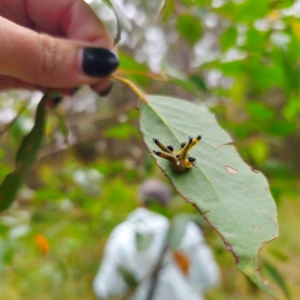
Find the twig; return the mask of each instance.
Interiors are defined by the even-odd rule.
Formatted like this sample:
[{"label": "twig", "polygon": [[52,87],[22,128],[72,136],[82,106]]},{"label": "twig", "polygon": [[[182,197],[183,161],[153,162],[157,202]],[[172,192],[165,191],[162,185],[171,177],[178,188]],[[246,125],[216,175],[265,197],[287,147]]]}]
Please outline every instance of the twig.
[{"label": "twig", "polygon": [[23,112],[27,106],[28,105],[28,101],[26,101],[24,105],[22,107],[18,113],[9,123],[5,124],[1,130],[0,131],[0,136],[6,132],[16,121]]},{"label": "twig", "polygon": [[168,248],[168,244],[166,243],[163,248],[159,257],[159,259],[152,275],[151,282],[148,294],[146,300],[152,300],[155,293],[158,281],[158,277],[159,273],[162,268],[163,259],[166,252]]},{"label": "twig", "polygon": [[123,114],[136,107],[134,106],[136,105],[126,105],[117,111],[109,114],[103,117],[102,115],[100,118],[99,114],[97,114],[94,116],[88,115],[88,117],[82,121],[82,120],[78,122],[78,118],[74,119],[76,120],[74,121],[71,120],[66,122],[68,126],[77,126],[84,125],[86,124],[99,122],[106,121],[114,119],[116,119],[118,116]]},{"label": "twig", "polygon": [[56,147],[58,146],[50,147],[44,149],[37,159],[38,160],[42,159],[48,156],[50,156],[59,152],[61,152],[69,149],[70,146],[74,146],[91,140],[97,139],[102,136],[98,133],[94,134],[96,135],[92,135],[76,141],[72,143],[69,143],[69,145],[64,145],[64,147],[60,148]]}]

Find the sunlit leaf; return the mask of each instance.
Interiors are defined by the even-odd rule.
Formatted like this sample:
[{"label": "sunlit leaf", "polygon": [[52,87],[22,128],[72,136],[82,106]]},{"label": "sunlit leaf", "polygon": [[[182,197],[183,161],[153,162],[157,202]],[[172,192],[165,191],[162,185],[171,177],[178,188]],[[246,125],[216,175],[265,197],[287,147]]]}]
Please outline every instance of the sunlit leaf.
[{"label": "sunlit leaf", "polygon": [[265,17],[269,11],[269,4],[270,6],[269,0],[261,0],[258,6],[257,1],[253,0],[246,0],[236,4],[232,1],[228,1],[223,5],[215,9],[216,12],[236,22],[241,23],[250,23],[258,19]]},{"label": "sunlit leaf", "polygon": [[249,148],[251,155],[256,164],[260,164],[264,163],[267,159],[269,154],[269,147],[267,143],[263,141],[259,140],[255,141],[254,141]]},{"label": "sunlit leaf", "polygon": [[252,170],[248,165],[244,163],[232,145],[228,144],[232,141],[228,134],[219,126],[214,116],[205,109],[193,104],[170,97],[158,96],[147,96],[148,102],[141,103],[140,108],[141,115],[140,122],[140,128],[146,145],[149,151],[157,148],[152,139],[157,137],[162,143],[172,145],[177,149],[182,141],[186,141],[187,135],[192,136],[203,135],[202,141],[191,150],[191,155],[197,159],[197,166],[183,173],[174,173],[173,169],[169,162],[153,155],[155,161],[186,201],[196,206],[204,217],[219,234],[224,241],[227,249],[234,255],[238,268],[262,289],[269,294],[276,295],[274,289],[263,279],[258,271],[259,266],[258,253],[263,243],[276,238],[278,234],[277,223],[277,213],[274,201],[270,193],[267,181],[263,175],[257,171]]},{"label": "sunlit leaf", "polygon": [[300,110],[300,103],[299,98],[297,98],[291,97],[285,105],[282,112],[283,116],[289,121],[295,120],[299,116]]},{"label": "sunlit leaf", "polygon": [[246,40],[247,46],[244,48],[247,49],[249,52],[253,50],[259,51],[257,50],[263,50],[265,46],[264,41],[264,33],[252,27],[253,28],[249,28],[249,29],[246,33]]}]

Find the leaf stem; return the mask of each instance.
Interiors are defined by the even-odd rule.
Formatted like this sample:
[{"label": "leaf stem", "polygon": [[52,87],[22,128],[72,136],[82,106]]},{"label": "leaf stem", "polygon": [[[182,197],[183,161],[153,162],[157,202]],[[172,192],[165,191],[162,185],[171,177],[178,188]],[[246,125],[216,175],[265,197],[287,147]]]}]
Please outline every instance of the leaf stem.
[{"label": "leaf stem", "polygon": [[169,82],[170,80],[166,78],[165,79],[162,75],[150,72],[146,72],[130,71],[120,69],[120,70],[117,71],[118,76],[119,75],[134,75],[146,77],[157,81],[165,82]]},{"label": "leaf stem", "polygon": [[113,75],[112,77],[117,80],[123,83],[129,87],[139,98],[139,99],[144,101],[144,102],[148,103],[148,101],[146,97],[140,89],[131,81],[125,78],[121,77],[117,75]]}]

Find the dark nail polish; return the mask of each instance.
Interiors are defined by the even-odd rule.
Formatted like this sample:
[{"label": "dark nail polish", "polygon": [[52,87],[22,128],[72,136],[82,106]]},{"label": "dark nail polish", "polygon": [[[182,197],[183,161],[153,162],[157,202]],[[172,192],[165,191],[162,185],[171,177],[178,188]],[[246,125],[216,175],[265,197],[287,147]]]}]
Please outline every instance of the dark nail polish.
[{"label": "dark nail polish", "polygon": [[113,82],[109,87],[108,89],[107,89],[103,92],[99,94],[101,97],[104,97],[108,95],[111,91],[113,87]]},{"label": "dark nail polish", "polygon": [[83,65],[82,65],[84,73],[89,76],[96,77],[105,77],[111,74],[119,65],[119,61],[117,57],[114,53],[107,49],[101,48],[84,48],[83,51]]}]

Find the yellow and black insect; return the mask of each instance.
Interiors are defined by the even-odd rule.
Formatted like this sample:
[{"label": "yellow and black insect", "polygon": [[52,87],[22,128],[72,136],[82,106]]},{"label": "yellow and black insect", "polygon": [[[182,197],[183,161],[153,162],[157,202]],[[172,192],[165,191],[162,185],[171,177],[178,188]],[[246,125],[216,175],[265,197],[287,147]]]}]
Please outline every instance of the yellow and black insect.
[{"label": "yellow and black insect", "polygon": [[153,150],[154,154],[165,159],[169,160],[172,164],[175,172],[180,173],[185,171],[189,169],[194,166],[195,166],[196,162],[196,158],[188,156],[188,153],[192,147],[196,145],[202,138],[202,137],[203,136],[199,135],[195,138],[188,137],[188,142],[185,142],[181,143],[180,148],[178,151],[174,151],[174,150],[173,146],[169,145],[165,146],[155,138],[153,138],[154,143],[163,151],[157,151]]}]

